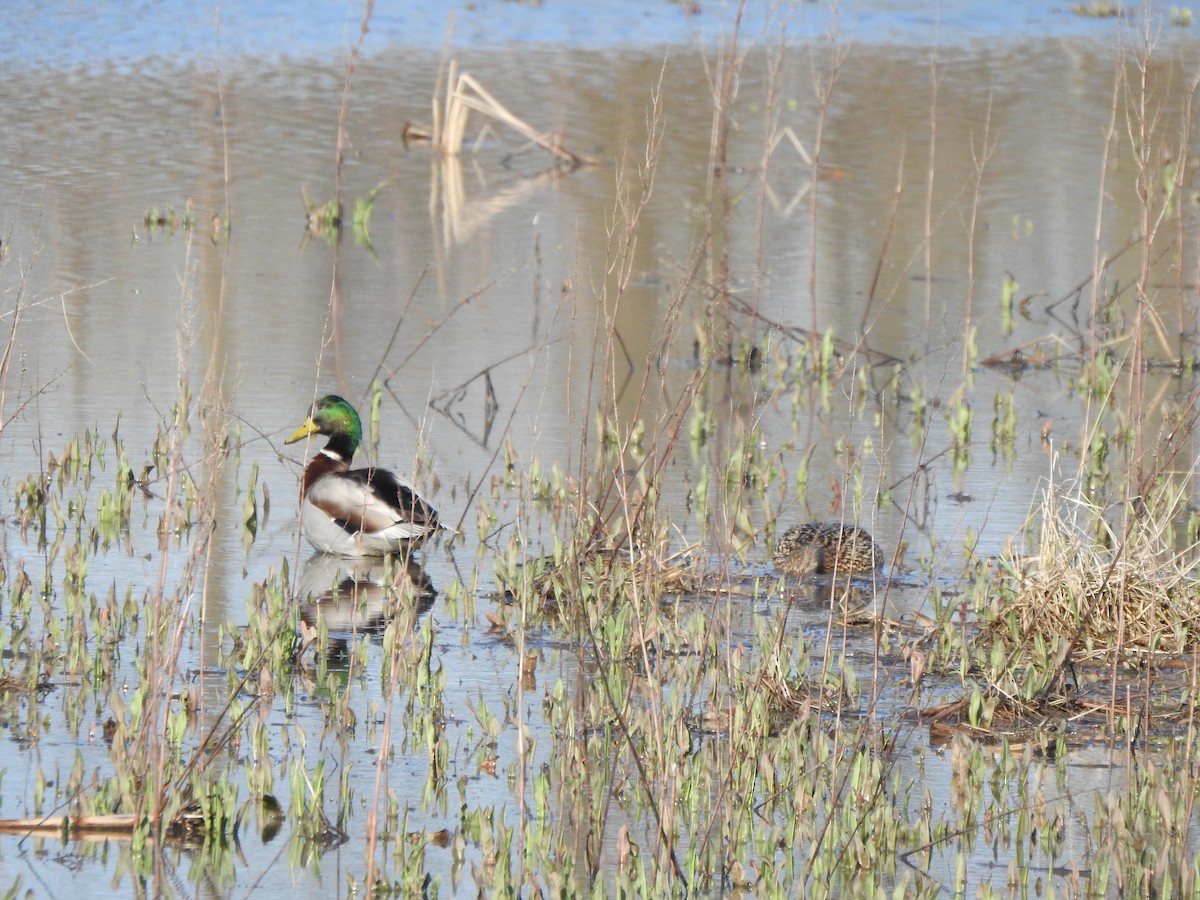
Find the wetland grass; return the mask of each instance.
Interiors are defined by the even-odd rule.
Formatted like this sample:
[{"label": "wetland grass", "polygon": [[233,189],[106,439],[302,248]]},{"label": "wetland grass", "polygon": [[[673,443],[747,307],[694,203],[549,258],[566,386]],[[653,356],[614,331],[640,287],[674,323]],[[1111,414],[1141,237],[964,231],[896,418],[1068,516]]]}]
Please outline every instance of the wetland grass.
[{"label": "wetland grass", "polygon": [[[692,453],[725,459],[706,466],[693,494],[694,534],[761,534],[783,485],[789,495],[807,486],[805,462],[790,481],[773,455],[756,455],[753,431],[722,435],[713,412],[716,378],[700,373],[668,404],[649,378],[618,411],[625,344],[610,318],[597,321],[592,379],[609,391],[588,396],[595,417],[571,476],[510,456],[492,492],[479,495],[480,545],[488,547],[506,508],[524,510],[548,503],[554,522],[552,553],[529,538],[538,526],[522,512],[492,561],[499,586],[491,633],[511,647],[517,710],[526,709],[541,673],[558,670],[560,679],[543,688],[541,717],[550,728],[549,766],[527,769],[536,751],[523,723],[513,727],[517,761],[509,771],[520,812],[508,826],[488,807],[471,807],[462,831],[491,864],[482,881],[490,890],[617,891],[660,894],[748,889],[763,895],[882,893],[933,897],[949,881],[930,873],[932,860],[944,857],[960,889],[970,882],[965,865],[978,840],[1002,840],[1051,865],[1062,852],[1063,811],[1036,794],[1032,773],[1064,756],[1062,715],[1042,706],[1040,731],[1004,731],[1002,694],[986,681],[989,659],[1009,689],[1032,668],[994,642],[988,616],[1003,588],[993,569],[978,565],[968,600],[954,602],[931,583],[932,621],[891,623],[879,616],[831,624],[815,636],[787,634],[784,614],[765,618],[753,640],[733,639],[736,604],[770,598],[770,588],[746,571],[726,544],[713,561],[703,540],[672,551],[671,536],[681,528],[658,503],[664,466],[686,432]],[[826,411],[838,386],[860,397],[870,395],[865,374],[877,361],[835,351],[836,335],[799,342],[795,354],[735,352],[729,318],[710,314],[697,321],[695,353],[700,360],[760,360],[735,374],[759,386],[785,372],[800,408],[810,395]],[[887,695],[885,684],[908,659],[913,683],[949,677],[967,688],[960,727],[947,729],[945,711],[925,706],[932,745],[947,748],[954,777],[949,812],[903,778],[891,750],[912,737],[913,698]],[[977,448],[971,401],[977,333],[968,328],[962,342],[963,379],[943,406],[948,436],[941,454],[951,458],[956,485],[968,482]],[[622,303],[627,253],[642,200],[619,192],[607,305]],[[913,441],[928,442],[932,431],[924,398],[935,393],[892,359],[883,360],[896,370],[888,389],[911,400]],[[1020,427],[1011,395],[996,394],[991,440],[996,454],[1010,453]],[[680,278],[656,348],[679,346],[677,323],[693,290],[690,265]],[[1101,896],[1112,882],[1105,863],[1067,879],[1084,893]],[[1109,810],[1086,826],[1096,844],[1118,839]],[[863,501],[862,460],[847,452],[846,473],[856,503]],[[501,739],[506,727],[481,706],[477,711],[480,733]],[[1015,861],[1008,883],[1029,888],[1040,875]],[[1037,650],[1044,674],[1059,662],[1060,645]],[[653,188],[653,139],[639,183]],[[411,884],[415,853],[404,852],[404,884]],[[480,769],[491,771],[499,757],[481,748]],[[983,181],[982,162],[972,182],[977,213]],[[1171,778],[1168,767],[1149,767],[1148,782]],[[869,668],[849,652],[855,644],[868,647]],[[1126,872],[1122,884],[1145,883],[1153,876]],[[1043,681],[1020,686],[1032,703]],[[1062,558],[1047,558],[1048,571],[1059,573]],[[1098,471],[1095,442],[1083,446]],[[1011,316],[1012,284],[1001,313]],[[706,245],[696,259],[718,258]],[[1191,818],[1187,804],[1172,813]]]},{"label": "wetland grass", "polygon": [[[696,493],[699,532],[754,534],[781,476],[753,433],[713,434],[702,411],[716,398],[720,383],[701,365],[673,400],[649,377],[655,368],[633,360],[645,375],[629,402],[610,389],[619,384],[626,355],[612,318],[599,321],[595,343],[597,428],[586,440],[575,477],[553,479],[547,487],[558,526],[552,558],[538,562],[516,536],[536,529],[522,524],[495,565],[502,589],[493,625],[514,645],[514,666],[548,629],[559,649],[543,668],[572,674],[546,689],[543,709],[550,731],[549,770],[517,774],[518,783],[553,784],[561,819],[522,816],[516,825],[527,884],[572,892],[619,891],[666,894],[734,888],[787,897],[798,889],[873,890],[914,884],[896,865],[895,841],[908,828],[904,812],[886,799],[888,768],[873,753],[872,720],[849,713],[864,701],[864,684],[843,654],[812,657],[808,640],[784,640],[783,617],[767,617],[749,642],[732,638],[738,604],[764,601],[768,588],[758,579],[746,577],[726,546],[710,566],[703,541],[682,557],[668,548],[675,526],[657,502],[667,464],[684,433],[707,462],[707,486]],[[615,218],[606,308],[618,307],[626,293],[629,253],[657,163],[652,129],[650,148],[635,180],[643,192],[623,193]],[[679,343],[677,323],[694,288],[689,269],[681,273],[663,329],[651,343],[660,359]],[[718,317],[700,322],[698,348],[720,347],[705,331]],[[751,386],[769,376],[748,365],[736,375]],[[834,367],[827,365],[811,381],[827,393]]]},{"label": "wetland grass", "polygon": [[[619,314],[631,298],[643,216],[654,190],[666,98],[651,96],[645,156],[615,169],[616,195],[594,321],[573,310],[571,354],[581,360],[569,460],[526,458],[501,434],[490,469],[453,488],[462,527],[446,541],[455,577],[438,587],[409,559],[347,572],[282,557],[208,636],[210,558],[222,480],[232,459],[239,498],[233,516],[253,550],[267,519],[266,470],[237,460],[237,432],[219,395],[192,400],[184,368],[177,403],[143,447],[85,431],[13,486],[13,540],[3,560],[0,709],[34,747],[59,711],[72,738],[103,744],[104,767],[38,771],[23,800],[29,812],[2,827],[71,838],[113,828],[129,835],[129,872],[164,893],[173,876],[168,849],[186,847],[218,893],[234,891],[239,845],[255,826],[264,843],[286,828],[289,865],[319,868],[325,852],[359,841],[336,860],[340,887],[370,895],[575,895],[937,896],[946,893],[1188,894],[1194,890],[1195,704],[1195,568],[1170,535],[1186,507],[1186,490],[1152,460],[1167,459],[1195,424],[1181,411],[1150,441],[1140,352],[1122,358],[1111,348],[1156,330],[1119,314],[1131,294],[1099,289],[1071,377],[1087,426],[1071,438],[1080,487],[1035,509],[1036,555],[979,560],[973,532],[957,548],[930,533],[913,574],[886,548],[883,570],[855,581],[866,609],[854,617],[767,567],[768,549],[784,518],[819,502],[864,523],[890,514],[921,529],[921,495],[966,497],[989,438],[979,437],[975,325],[963,332],[950,383],[815,322],[818,139],[813,154],[811,327],[773,324],[736,299],[727,139],[740,61],[735,38],[716,67],[709,230],[677,271],[644,358],[632,357]],[[1116,787],[1087,789],[1092,805],[1069,807],[1062,788],[1081,738],[1105,748]],[[479,651],[501,690],[460,689],[443,656],[455,641]],[[991,449],[1002,462],[1024,434],[1012,392],[994,394]],[[106,554],[148,554],[157,568],[144,584],[97,577]],[[759,424],[771,404],[791,418],[794,442],[770,447]],[[961,237],[973,247],[985,184],[982,161],[970,176],[971,205]],[[887,472],[889,441],[911,440],[923,462],[910,473]],[[681,508],[663,502],[683,458],[696,474]],[[843,54],[835,45],[816,93],[822,110],[830,104]],[[900,580],[928,592],[918,611],[891,607]],[[1146,231],[1140,296],[1153,291],[1154,235]],[[1125,485],[1144,487],[1144,515],[1118,518],[1134,506]],[[1152,156],[1139,156],[1144,185],[1163,183]],[[1004,874],[981,877],[972,867],[1008,858]],[[183,668],[189,647],[208,641],[196,670]],[[1176,214],[1164,194],[1146,222]],[[374,436],[384,394],[376,382],[371,405]],[[931,784],[924,769],[945,768],[946,783]],[[1049,367],[1022,371],[1025,379],[1055,376]],[[970,294],[970,318],[983,316],[983,301]],[[997,317],[1012,316],[1011,285]],[[945,578],[959,556],[964,578]]]}]

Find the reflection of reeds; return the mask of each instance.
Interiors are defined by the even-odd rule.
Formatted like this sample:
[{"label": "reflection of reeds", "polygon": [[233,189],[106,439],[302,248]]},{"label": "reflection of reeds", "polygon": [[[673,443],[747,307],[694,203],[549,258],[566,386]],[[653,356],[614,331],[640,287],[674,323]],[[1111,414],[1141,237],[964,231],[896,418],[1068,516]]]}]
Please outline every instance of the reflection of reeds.
[{"label": "reflection of reeds", "polygon": [[560,169],[551,169],[529,178],[522,179],[502,190],[496,191],[485,197],[468,201],[463,181],[462,160],[456,156],[444,156],[433,159],[430,194],[430,208],[437,209],[437,196],[441,196],[443,239],[447,247],[464,241],[493,221],[498,215],[522,202],[530,193],[557,179]]},{"label": "reflection of reeds", "polygon": [[[436,151],[431,177],[430,210],[435,210],[441,204],[443,211],[443,235],[446,246],[462,241],[492,220],[496,215],[520,202],[529,192],[552,180],[565,171],[603,164],[600,160],[567,149],[558,133],[540,132],[505,106],[472,75],[458,72],[456,61],[450,60],[444,100],[439,103],[440,81],[432,103],[433,125],[429,128],[406,122],[403,134],[405,144],[428,140]],[[484,199],[467,204],[461,159],[466,143],[468,118],[472,110],[489,118],[476,139],[476,144],[489,134],[493,122],[507,127],[550,154],[554,161],[552,168]]]}]

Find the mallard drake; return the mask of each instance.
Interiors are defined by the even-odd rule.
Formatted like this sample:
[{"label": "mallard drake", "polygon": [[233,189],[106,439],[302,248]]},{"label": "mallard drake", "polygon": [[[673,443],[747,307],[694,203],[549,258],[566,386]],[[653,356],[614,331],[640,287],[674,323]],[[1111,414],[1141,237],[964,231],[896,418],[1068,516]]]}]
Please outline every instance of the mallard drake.
[{"label": "mallard drake", "polygon": [[773,560],[776,568],[789,575],[827,574],[835,572],[850,574],[872,571],[879,567],[881,555],[871,535],[862,528],[835,523],[808,523],[789,528],[778,541]]},{"label": "mallard drake", "polygon": [[316,401],[306,421],[284,442],[290,444],[316,434],[328,436],[328,442],[312,459],[304,471],[302,482],[302,533],[317,550],[338,555],[355,557],[378,556],[403,552],[415,547],[439,527],[437,512],[408,485],[389,471],[373,468],[350,469],[350,462],[361,441],[362,432],[361,421],[354,407],[340,396],[328,395]]}]

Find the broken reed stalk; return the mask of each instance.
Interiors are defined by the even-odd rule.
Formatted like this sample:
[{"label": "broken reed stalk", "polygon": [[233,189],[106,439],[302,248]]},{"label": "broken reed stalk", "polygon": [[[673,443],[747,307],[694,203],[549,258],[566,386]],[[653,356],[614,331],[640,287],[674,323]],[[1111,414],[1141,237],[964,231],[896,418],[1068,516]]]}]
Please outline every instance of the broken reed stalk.
[{"label": "broken reed stalk", "polygon": [[[441,155],[460,156],[465,139],[466,124],[469,108],[456,101],[459,78],[456,60],[451,60],[444,105],[440,108],[434,101],[435,121],[435,146]],[[444,119],[440,115],[444,109]]]},{"label": "broken reed stalk", "polygon": [[464,145],[467,117],[471,110],[479,112],[517,132],[531,142],[543,148],[558,160],[573,168],[602,165],[600,160],[573,152],[563,145],[559,136],[554,133],[541,133],[500,103],[477,79],[467,73],[457,74],[456,64],[452,60],[439,142],[438,115],[435,103],[435,145],[438,152],[448,156],[460,156]]},{"label": "broken reed stalk", "polygon": [[123,834],[131,838],[134,831],[142,819],[138,814],[109,814],[103,815],[54,816],[37,818],[0,819],[0,834],[12,834],[50,836],[61,836],[64,841],[70,839],[81,839],[91,836],[110,837]]}]

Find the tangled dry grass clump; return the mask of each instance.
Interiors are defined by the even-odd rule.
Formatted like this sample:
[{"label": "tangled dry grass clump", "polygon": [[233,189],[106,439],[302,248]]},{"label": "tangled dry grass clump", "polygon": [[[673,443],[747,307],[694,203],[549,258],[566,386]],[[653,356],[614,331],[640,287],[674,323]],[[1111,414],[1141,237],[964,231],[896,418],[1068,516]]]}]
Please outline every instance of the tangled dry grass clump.
[{"label": "tangled dry grass clump", "polygon": [[1012,554],[1002,562],[1008,574],[1003,583],[1002,602],[991,628],[1020,643],[1065,638],[1072,642],[1074,655],[1104,655],[1113,651],[1179,654],[1200,644],[1200,583],[1196,576],[1196,547],[1177,549],[1171,541],[1171,524],[1183,501],[1169,498],[1159,509],[1134,517],[1120,530],[1080,491],[1065,495],[1053,484],[1045,492],[1040,513],[1041,528],[1036,556],[1021,559]]}]

